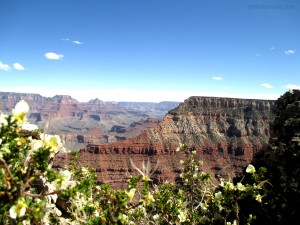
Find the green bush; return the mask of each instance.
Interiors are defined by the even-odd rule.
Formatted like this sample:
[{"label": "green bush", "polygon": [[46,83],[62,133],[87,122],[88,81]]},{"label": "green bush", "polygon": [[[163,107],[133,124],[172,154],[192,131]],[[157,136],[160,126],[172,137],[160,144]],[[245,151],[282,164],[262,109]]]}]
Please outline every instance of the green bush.
[{"label": "green bush", "polygon": [[300,129],[300,90],[295,90],[286,93],[276,101],[277,109],[275,120],[272,126],[272,131],[271,141],[267,147],[254,156],[254,165],[258,167],[261,166],[265,167],[269,170],[265,177],[272,183],[272,187],[267,187],[268,191],[268,194],[265,199],[265,204],[256,212],[259,216],[255,224],[287,224],[291,225],[295,224],[299,224],[300,218],[300,212],[299,208],[300,202]]}]

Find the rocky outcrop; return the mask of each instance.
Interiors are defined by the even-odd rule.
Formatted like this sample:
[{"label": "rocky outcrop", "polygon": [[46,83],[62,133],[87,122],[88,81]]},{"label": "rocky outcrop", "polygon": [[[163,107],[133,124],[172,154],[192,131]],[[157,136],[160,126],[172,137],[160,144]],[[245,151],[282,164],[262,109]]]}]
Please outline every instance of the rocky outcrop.
[{"label": "rocky outcrop", "polygon": [[[182,153],[175,151],[180,143],[184,143],[196,150],[198,158],[204,162],[204,169],[216,175],[234,177],[245,166],[252,160],[253,156],[260,148],[268,143],[270,132],[270,122],[273,120],[275,111],[275,101],[263,100],[205,97],[190,97],[182,103],[175,109],[170,111],[156,127],[145,130],[141,135],[118,143],[94,145],[90,145],[80,151],[81,163],[96,168],[99,181],[112,183],[118,185],[126,178],[128,174],[135,173],[130,163],[130,158],[137,165],[141,166],[142,162],[149,159],[153,168],[158,162],[157,170],[152,177],[157,183],[165,180],[174,181],[178,180],[180,169],[179,160],[183,157]],[[59,155],[55,164],[58,166],[64,163],[64,155]]]}]

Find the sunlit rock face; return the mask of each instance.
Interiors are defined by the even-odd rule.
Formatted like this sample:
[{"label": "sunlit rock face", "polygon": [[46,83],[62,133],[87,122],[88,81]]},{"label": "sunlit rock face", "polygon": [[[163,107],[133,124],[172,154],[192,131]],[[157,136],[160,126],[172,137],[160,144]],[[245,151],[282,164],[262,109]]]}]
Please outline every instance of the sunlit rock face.
[{"label": "sunlit rock face", "polygon": [[[153,181],[160,182],[167,180],[174,182],[179,180],[180,169],[179,160],[185,156],[180,152],[176,152],[179,143],[184,143],[196,150],[198,158],[204,162],[203,168],[210,172],[216,177],[218,176],[233,177],[243,169],[252,159],[255,152],[268,143],[270,135],[270,124],[273,120],[275,112],[275,101],[267,100],[260,100],[229,98],[203,97],[191,97],[187,99],[176,108],[168,112],[161,122],[159,122],[155,128],[149,128],[139,135],[121,142],[109,144],[90,145],[80,151],[81,165],[88,165],[96,168],[99,182],[111,183],[117,186],[124,185],[127,178],[130,174],[136,174],[130,163],[131,158],[136,166],[141,166],[143,161],[149,160],[153,169],[157,164],[156,170],[153,174]],[[66,159],[66,155],[58,155],[56,161],[56,165],[60,166],[64,164]]]},{"label": "sunlit rock face", "polygon": [[60,135],[62,140],[68,149],[78,150],[89,144],[96,144],[116,142],[124,140],[138,135],[147,128],[156,126],[159,120],[170,110],[178,106],[179,102],[162,102],[158,103],[138,102],[105,102],[96,98],[87,102],[80,102],[67,95],[57,95],[53,97],[45,97],[38,94],[34,94],[7,92],[0,92],[0,110],[9,114],[16,104],[22,99],[29,103],[30,109],[28,116],[30,122],[38,125],[40,129],[46,132]]}]

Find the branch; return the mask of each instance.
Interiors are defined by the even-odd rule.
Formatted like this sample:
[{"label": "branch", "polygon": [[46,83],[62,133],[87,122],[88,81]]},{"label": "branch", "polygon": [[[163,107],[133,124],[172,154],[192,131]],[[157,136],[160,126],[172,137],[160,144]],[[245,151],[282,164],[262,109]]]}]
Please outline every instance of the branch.
[{"label": "branch", "polygon": [[9,176],[14,183],[15,183],[15,180],[7,164],[5,160],[1,159],[0,160],[0,164],[1,162],[4,166]]},{"label": "branch", "polygon": [[49,193],[33,194],[29,192],[25,192],[24,195],[27,196],[35,198],[39,198],[55,194],[58,194],[62,191],[60,190],[56,190],[58,191],[54,191]]}]

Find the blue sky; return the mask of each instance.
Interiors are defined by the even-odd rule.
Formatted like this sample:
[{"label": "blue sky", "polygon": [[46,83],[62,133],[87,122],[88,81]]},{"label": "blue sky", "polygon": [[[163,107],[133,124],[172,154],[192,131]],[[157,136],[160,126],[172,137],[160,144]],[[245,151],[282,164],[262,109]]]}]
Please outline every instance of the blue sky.
[{"label": "blue sky", "polygon": [[80,101],[86,101],[96,98],[106,101],[182,101],[191,96],[216,96],[265,99],[275,99],[291,88],[300,88],[300,1],[294,0],[157,0],[0,0],[0,91],[38,93],[48,97],[58,94],[67,94]]}]

